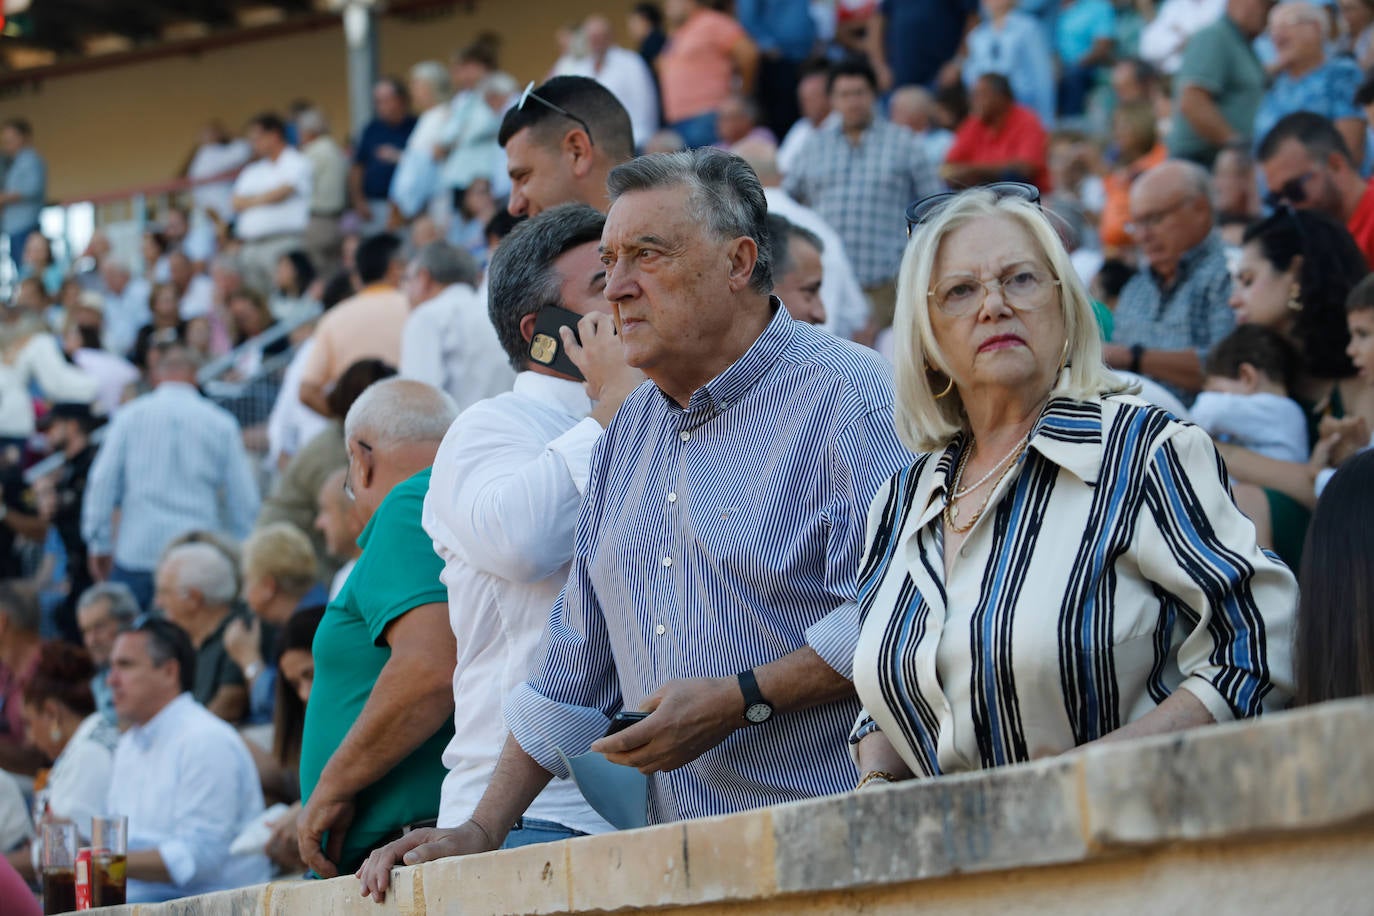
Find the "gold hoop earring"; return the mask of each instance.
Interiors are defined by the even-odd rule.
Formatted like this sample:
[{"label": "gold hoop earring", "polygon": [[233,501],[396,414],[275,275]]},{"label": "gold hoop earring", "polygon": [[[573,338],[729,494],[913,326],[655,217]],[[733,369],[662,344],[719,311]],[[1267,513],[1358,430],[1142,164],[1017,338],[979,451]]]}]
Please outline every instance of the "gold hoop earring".
[{"label": "gold hoop earring", "polygon": [[[951,376],[947,376],[947,384],[943,390],[938,394],[934,394],[934,398],[938,400],[942,399],[950,394],[954,386],[954,382]],[[931,366],[927,362],[926,369],[927,374],[937,374],[938,370]]]}]

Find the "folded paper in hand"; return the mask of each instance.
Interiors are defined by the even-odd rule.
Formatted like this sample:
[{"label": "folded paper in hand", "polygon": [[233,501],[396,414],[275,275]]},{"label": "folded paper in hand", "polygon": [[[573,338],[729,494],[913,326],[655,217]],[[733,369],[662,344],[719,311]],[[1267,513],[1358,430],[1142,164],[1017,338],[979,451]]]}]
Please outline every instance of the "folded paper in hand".
[{"label": "folded paper in hand", "polygon": [[601,753],[591,752],[570,758],[561,749],[555,748],[575,783],[592,809],[618,830],[631,829],[647,826],[647,777],[634,768],[612,764]]}]

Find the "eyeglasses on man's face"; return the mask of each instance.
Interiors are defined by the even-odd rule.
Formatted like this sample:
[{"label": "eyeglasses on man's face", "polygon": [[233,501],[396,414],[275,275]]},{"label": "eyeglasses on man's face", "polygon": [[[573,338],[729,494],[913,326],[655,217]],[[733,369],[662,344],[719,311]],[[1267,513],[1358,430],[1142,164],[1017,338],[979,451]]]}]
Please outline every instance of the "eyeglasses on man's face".
[{"label": "eyeglasses on man's face", "polygon": [[[343,491],[346,497],[352,502],[356,499],[351,480],[352,469],[353,465],[353,452],[350,447],[347,451],[348,462],[345,471],[345,476],[343,482]],[[370,454],[373,448],[363,440],[354,438],[354,441],[359,448]]]},{"label": "eyeglasses on man's face", "polygon": [[538,102],[553,111],[577,123],[586,134],[590,143],[595,144],[590,126],[584,119],[572,113],[566,109],[552,102],[535,92],[535,82],[531,81],[526,87],[516,106],[517,110],[523,111],[528,101],[533,100]]}]

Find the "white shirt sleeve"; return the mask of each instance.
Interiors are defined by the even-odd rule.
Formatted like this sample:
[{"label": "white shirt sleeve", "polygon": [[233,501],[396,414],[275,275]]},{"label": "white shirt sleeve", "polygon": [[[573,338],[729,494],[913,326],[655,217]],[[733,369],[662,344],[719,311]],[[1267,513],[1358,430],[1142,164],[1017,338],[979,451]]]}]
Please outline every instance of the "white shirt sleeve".
[{"label": "white shirt sleeve", "polygon": [[21,360],[30,376],[35,379],[48,399],[52,401],[67,401],[88,403],[95,399],[98,384],[92,376],[66,360],[59,349],[55,338],[49,334],[39,334],[34,336],[22,351]]},{"label": "white shirt sleeve", "polygon": [[409,314],[403,327],[399,371],[401,376],[427,383],[442,390],[445,386],[442,345],[444,328],[441,321],[437,321],[439,309],[443,308],[444,302],[423,303]]}]

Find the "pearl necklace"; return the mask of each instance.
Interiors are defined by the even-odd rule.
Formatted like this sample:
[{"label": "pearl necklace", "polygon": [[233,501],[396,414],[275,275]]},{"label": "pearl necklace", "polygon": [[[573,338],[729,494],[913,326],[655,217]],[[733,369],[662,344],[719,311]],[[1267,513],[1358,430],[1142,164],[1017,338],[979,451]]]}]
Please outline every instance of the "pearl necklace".
[{"label": "pearl necklace", "polygon": [[[1016,465],[1016,460],[1026,449],[1028,442],[1029,435],[1020,441],[982,480],[961,492],[958,485],[972,450],[972,442],[965,451],[956,470],[951,489],[952,496],[947,499],[943,513],[945,522],[953,532],[960,534],[966,533],[973,527],[986,511],[992,496],[1009,473]],[[1000,467],[1005,466],[995,484],[988,491],[981,504],[966,525],[960,526],[955,520],[957,515],[956,500],[976,490]]]},{"label": "pearl necklace", "polygon": [[1018,442],[981,478],[975,483],[965,488],[960,489],[957,485],[962,478],[964,467],[973,449],[972,440],[963,455],[957,471],[955,481],[956,486],[953,495],[954,500],[961,499],[979,488],[1001,469],[1008,460],[1019,455],[1029,440],[1029,432]]}]

